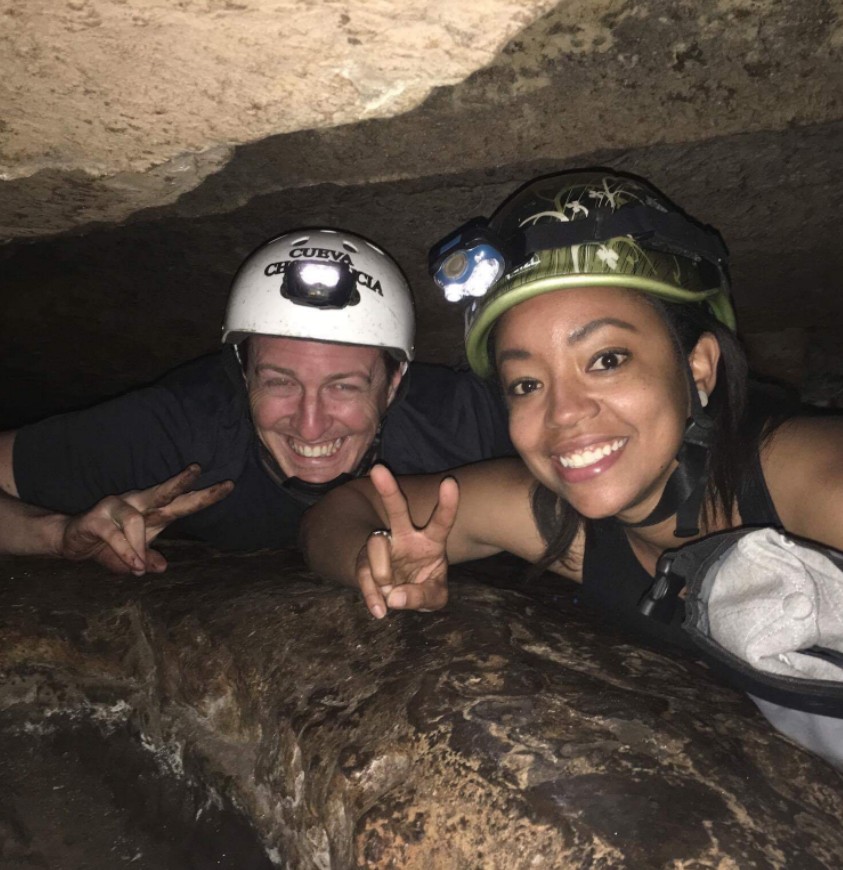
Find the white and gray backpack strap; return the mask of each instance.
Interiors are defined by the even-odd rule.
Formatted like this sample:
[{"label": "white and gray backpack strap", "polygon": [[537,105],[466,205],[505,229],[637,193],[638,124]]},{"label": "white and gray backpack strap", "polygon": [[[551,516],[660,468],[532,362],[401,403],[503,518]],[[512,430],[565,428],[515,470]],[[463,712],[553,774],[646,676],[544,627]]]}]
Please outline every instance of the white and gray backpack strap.
[{"label": "white and gray backpack strap", "polygon": [[747,692],[775,727],[837,765],[843,765],[843,554],[815,543],[795,539],[773,528],[741,529],[714,535],[665,554],[659,562],[656,580],[639,607],[652,618],[669,620],[685,589],[683,628],[704,660],[733,684]]}]

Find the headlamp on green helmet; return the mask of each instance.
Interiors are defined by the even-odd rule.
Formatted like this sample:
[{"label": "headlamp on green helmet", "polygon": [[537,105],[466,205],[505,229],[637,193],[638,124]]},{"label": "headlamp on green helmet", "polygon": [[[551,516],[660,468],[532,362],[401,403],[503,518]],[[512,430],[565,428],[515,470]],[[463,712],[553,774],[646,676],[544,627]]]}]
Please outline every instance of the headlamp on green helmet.
[{"label": "headlamp on green helmet", "polygon": [[676,303],[707,303],[714,315],[732,330],[736,323],[729,297],[728,254],[718,232],[691,219],[650,185],[636,178],[599,171],[555,174],[532,181],[506,201],[488,222],[477,218],[449,235],[431,250],[429,270],[449,301],[471,300],[466,312],[466,346],[469,363],[482,376],[492,371],[486,343],[495,321],[512,306],[542,293],[573,287],[614,286],[642,291]]}]

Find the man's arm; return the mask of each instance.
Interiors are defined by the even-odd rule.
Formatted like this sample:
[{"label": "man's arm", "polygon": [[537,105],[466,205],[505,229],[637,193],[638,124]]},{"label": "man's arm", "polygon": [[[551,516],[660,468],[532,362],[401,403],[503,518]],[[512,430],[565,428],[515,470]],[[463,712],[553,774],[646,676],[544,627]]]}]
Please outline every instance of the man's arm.
[{"label": "man's arm", "polygon": [[148,546],[174,520],[207,507],[225,497],[233,487],[233,482],[227,481],[196,491],[190,490],[201,472],[199,466],[193,465],[161,484],[142,490],[106,497],[88,511],[71,516],[25,503],[18,498],[12,463],[15,432],[0,432],[0,554],[56,556],[76,561],[92,559],[114,572],[141,575],[147,571],[159,572],[166,569],[166,559]]},{"label": "man's arm", "polygon": [[61,515],[20,501],[14,477],[12,458],[16,431],[0,432],[0,553],[27,555],[58,555],[65,517]]},{"label": "man's arm", "polygon": [[5,493],[17,498],[18,492],[14,478],[14,474],[12,460],[14,443],[16,435],[16,431],[5,431],[0,433],[0,490]]}]

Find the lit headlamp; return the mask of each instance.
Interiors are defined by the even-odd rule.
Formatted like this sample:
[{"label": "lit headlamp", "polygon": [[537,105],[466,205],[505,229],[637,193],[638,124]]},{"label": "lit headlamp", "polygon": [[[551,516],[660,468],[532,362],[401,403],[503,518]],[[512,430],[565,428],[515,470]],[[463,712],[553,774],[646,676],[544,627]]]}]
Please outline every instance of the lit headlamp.
[{"label": "lit headlamp", "polygon": [[708,265],[715,271],[713,286],[729,287],[726,273],[727,251],[718,234],[676,213],[664,213],[648,206],[630,206],[617,211],[593,210],[589,220],[538,222],[524,227],[504,242],[483,218],[474,219],[447,236],[430,250],[429,271],[449,302],[458,302],[463,299],[483,297],[501,277],[524,264],[530,256],[540,251],[567,248],[586,243],[601,243],[614,238],[626,236],[655,250],[681,256]]},{"label": "lit headlamp", "polygon": [[280,294],[294,303],[323,309],[338,309],[357,304],[360,299],[357,289],[356,274],[347,263],[328,263],[303,260],[304,261],[287,262]]},{"label": "lit headlamp", "polygon": [[465,298],[484,296],[501,276],[506,272],[510,262],[509,252],[495,233],[491,230],[483,219],[475,219],[450,234],[432,248],[429,257],[429,271],[435,283],[443,290],[446,300],[455,303]]}]

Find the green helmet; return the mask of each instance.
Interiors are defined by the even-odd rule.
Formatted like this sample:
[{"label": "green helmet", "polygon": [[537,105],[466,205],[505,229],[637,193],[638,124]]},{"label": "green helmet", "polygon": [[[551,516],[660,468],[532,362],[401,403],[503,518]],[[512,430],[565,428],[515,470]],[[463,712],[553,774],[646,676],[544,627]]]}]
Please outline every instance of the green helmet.
[{"label": "green helmet", "polygon": [[[560,289],[605,286],[635,289],[674,303],[705,303],[717,319],[734,330],[735,318],[729,295],[726,248],[717,232],[694,221],[652,187],[638,178],[601,171],[554,174],[534,180],[502,204],[487,225],[471,234],[459,230],[431,252],[431,271],[450,299],[470,295],[476,296],[466,311],[466,348],[469,365],[481,376],[489,375],[493,368],[487,341],[496,320],[512,307],[535,296]],[[483,265],[475,274],[487,276],[488,289],[463,283],[453,293],[454,276],[464,277],[466,263]],[[496,276],[483,251],[503,250]]]}]

